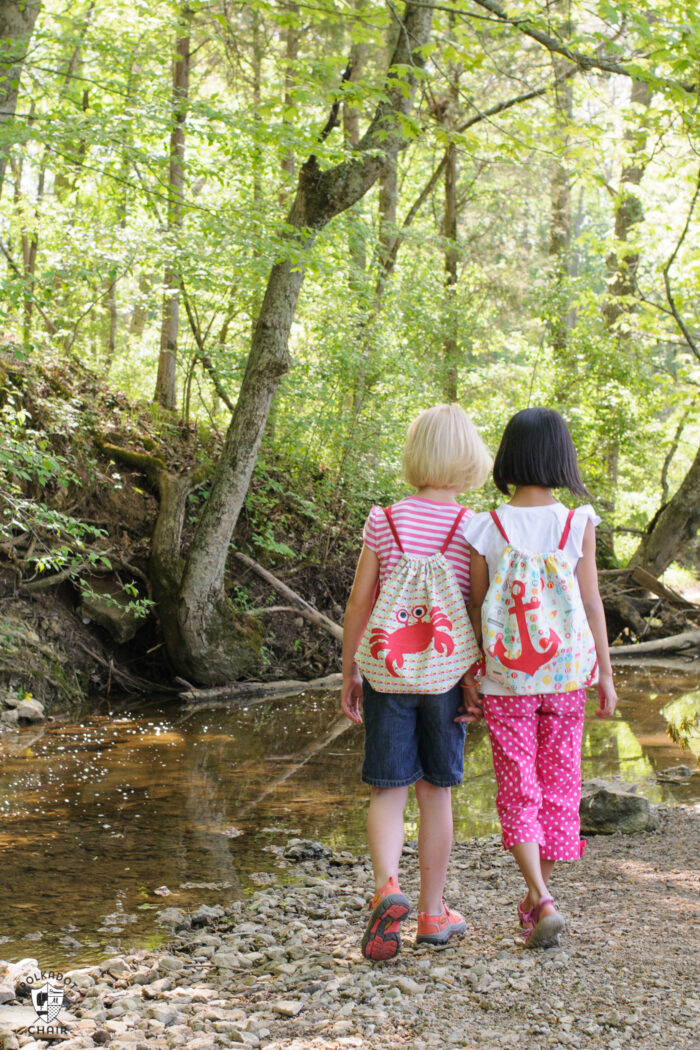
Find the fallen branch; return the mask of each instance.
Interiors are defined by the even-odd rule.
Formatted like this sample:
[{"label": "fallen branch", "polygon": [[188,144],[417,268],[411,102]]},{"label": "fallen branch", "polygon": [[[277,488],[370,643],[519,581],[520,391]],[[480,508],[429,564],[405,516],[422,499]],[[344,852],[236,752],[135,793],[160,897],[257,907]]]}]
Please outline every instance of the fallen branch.
[{"label": "fallen branch", "polygon": [[234,552],[235,557],[243,564],[252,569],[282,595],[297,606],[301,614],[325,630],[335,638],[342,641],[343,632],[341,627],[314,607],[270,572],[246,555],[240,552]]},{"label": "fallen branch", "polygon": [[611,647],[610,654],[612,659],[621,659],[643,657],[656,654],[665,654],[674,653],[692,655],[696,653],[700,656],[700,629],[694,629],[670,636],[636,644]]},{"label": "fallen branch", "polygon": [[198,689],[181,678],[175,678],[176,682],[187,687],[180,694],[180,698],[198,707],[203,704],[227,707],[232,701],[244,704],[289,696],[305,691],[338,689],[342,682],[342,675],[338,673],[307,681],[287,680],[276,682],[242,682],[216,687]]},{"label": "fallen branch", "polygon": [[684,598],[683,595],[662,583],[653,575],[640,567],[635,567],[631,574],[632,580],[661,598],[665,598],[674,605],[678,606],[684,609],[691,610],[697,609],[698,606]]}]

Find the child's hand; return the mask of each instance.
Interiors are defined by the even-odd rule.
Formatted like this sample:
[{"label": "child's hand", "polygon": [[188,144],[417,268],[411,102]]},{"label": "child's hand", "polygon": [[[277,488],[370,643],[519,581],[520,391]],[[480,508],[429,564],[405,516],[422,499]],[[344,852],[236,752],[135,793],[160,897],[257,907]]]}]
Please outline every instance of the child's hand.
[{"label": "child's hand", "polygon": [[603,719],[612,717],[616,707],[618,698],[614,687],[612,674],[600,674],[598,683],[599,707],[595,712],[596,717]]},{"label": "child's hand", "polygon": [[343,712],[350,721],[358,724],[362,724],[361,706],[362,700],[362,680],[358,670],[353,670],[351,676],[343,679],[341,694],[341,708]]},{"label": "child's hand", "polygon": [[460,682],[462,693],[462,701],[458,710],[461,712],[454,720],[456,722],[463,722],[474,723],[480,721],[483,717],[483,707],[482,702],[475,679],[470,672],[466,672],[463,676]]}]

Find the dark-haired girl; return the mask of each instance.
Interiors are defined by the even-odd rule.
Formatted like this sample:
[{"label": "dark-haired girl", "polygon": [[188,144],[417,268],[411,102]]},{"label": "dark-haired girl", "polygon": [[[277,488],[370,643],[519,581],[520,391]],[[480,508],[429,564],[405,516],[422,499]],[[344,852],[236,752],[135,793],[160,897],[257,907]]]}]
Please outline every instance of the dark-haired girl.
[{"label": "dark-haired girl", "polygon": [[[518,905],[518,915],[527,947],[547,947],[557,943],[565,924],[546,888],[556,861],[579,859],[585,845],[579,836],[580,764],[586,690],[575,681],[561,685],[558,692],[527,692],[528,672],[509,688],[506,674],[495,681],[496,665],[487,648],[486,667],[480,686],[492,747],[497,787],[497,805],[504,845],[513,855],[526,881],[527,894]],[[531,408],[517,413],[506,426],[492,472],[497,488],[511,499],[494,512],[475,515],[464,531],[471,548],[471,585],[469,612],[477,639],[482,643],[482,606],[497,566],[503,566],[508,550],[545,555],[559,550],[573,573],[574,602],[582,606],[598,660],[599,717],[612,717],[617,701],[610,662],[603,605],[599,595],[595,557],[595,527],[600,520],[589,503],[572,513],[552,496],[552,489],[565,488],[577,496],[589,496],[579,473],[575,450],[564,420],[555,410]],[[564,632],[555,621],[550,626],[563,637]]]}]

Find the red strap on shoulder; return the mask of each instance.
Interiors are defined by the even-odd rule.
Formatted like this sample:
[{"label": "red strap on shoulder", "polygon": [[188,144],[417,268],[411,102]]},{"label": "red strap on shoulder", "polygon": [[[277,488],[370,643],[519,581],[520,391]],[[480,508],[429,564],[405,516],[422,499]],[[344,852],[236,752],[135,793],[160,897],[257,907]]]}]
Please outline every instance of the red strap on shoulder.
[{"label": "red strap on shoulder", "polygon": [[460,523],[466,512],[466,508],[461,507],[456,516],[445,540],[440,550],[440,553],[445,554],[451,542]]},{"label": "red strap on shoulder", "polygon": [[392,517],[391,511],[391,507],[383,508],[386,518],[395,541],[401,553],[405,553],[399,537],[397,529]]},{"label": "red strap on shoulder", "polygon": [[569,510],[558,548],[559,550],[563,550],[567,542],[570,531],[572,519],[575,511],[575,507]]},{"label": "red strap on shoulder", "polygon": [[495,510],[491,510],[490,514],[499,531],[507,543],[510,543],[509,539]]}]

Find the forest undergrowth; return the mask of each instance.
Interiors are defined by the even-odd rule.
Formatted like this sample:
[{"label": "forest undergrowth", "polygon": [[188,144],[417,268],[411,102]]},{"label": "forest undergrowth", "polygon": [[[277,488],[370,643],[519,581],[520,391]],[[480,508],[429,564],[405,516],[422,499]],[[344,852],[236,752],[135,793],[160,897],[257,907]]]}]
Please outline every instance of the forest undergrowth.
[{"label": "forest undergrowth", "polygon": [[[171,472],[182,473],[215,460],[222,437],[197,425],[185,425],[153,404],[133,402],[73,362],[29,362],[6,348],[0,359],[0,410],[5,441],[0,456],[0,691],[34,695],[52,710],[77,709],[88,697],[106,699],[111,693],[172,686],[172,672],[160,641],[157,611],[150,598],[148,575],[151,537],[159,502],[142,471],[114,461],[104,444],[162,458]],[[340,622],[360,543],[362,510],[331,504],[334,495],[324,490],[324,466],[287,462],[279,452],[263,449],[231,547],[248,555],[334,621]],[[305,620],[260,577],[230,557],[227,593],[240,613],[257,617],[264,627],[258,678],[312,678],[338,669],[339,643]],[[190,541],[207,494],[207,481],[190,493],[182,547]]]}]

